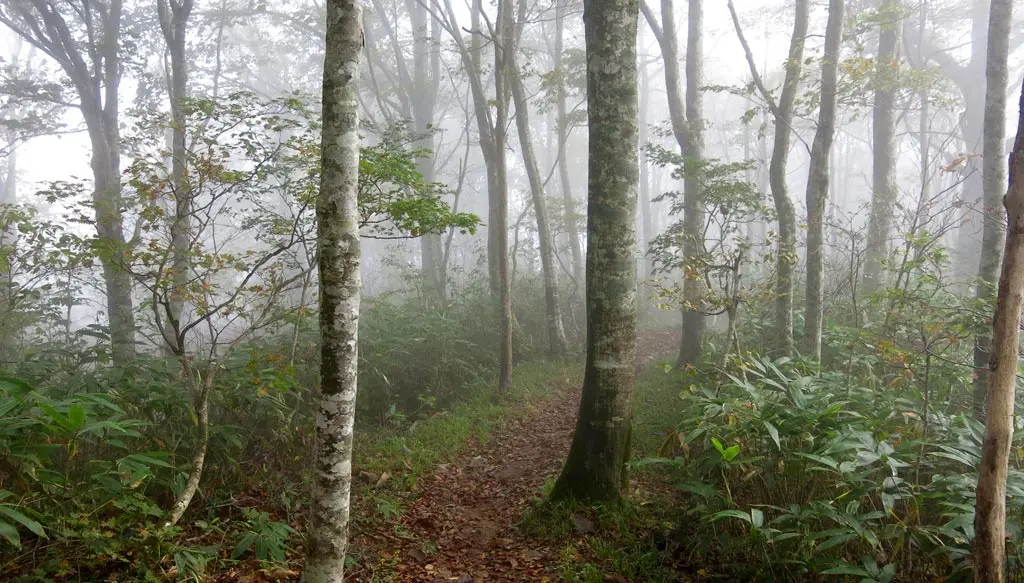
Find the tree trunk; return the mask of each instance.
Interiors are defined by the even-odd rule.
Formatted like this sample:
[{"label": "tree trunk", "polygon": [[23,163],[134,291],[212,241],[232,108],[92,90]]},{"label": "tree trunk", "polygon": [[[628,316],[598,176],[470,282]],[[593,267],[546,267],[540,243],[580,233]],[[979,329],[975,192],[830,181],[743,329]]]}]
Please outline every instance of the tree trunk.
[{"label": "tree trunk", "polygon": [[[686,91],[685,98],[687,129],[687,147],[683,154],[691,160],[699,160],[703,157],[704,139],[704,123],[702,103],[703,67],[703,13],[702,0],[688,0],[688,30],[686,54]],[[703,276],[693,277],[685,276],[683,282],[683,293],[686,306],[683,311],[680,349],[677,359],[677,369],[700,361],[702,353],[702,339],[706,324],[704,309],[705,286]],[[687,172],[684,182],[684,215],[683,228],[684,234],[683,251],[686,262],[695,261],[704,250],[704,224],[705,218],[701,180]],[[663,0],[663,4],[671,0]]]},{"label": "tree trunk", "polygon": [[564,23],[569,0],[557,0],[556,13],[553,64],[558,76],[556,87],[557,128],[559,149],[557,161],[563,205],[564,221],[572,258],[572,271],[574,279],[574,290],[583,285],[584,275],[584,263],[578,225],[577,203],[572,193],[571,181],[566,152],[568,148],[569,132],[569,122],[567,110],[565,82],[565,73],[563,66]]},{"label": "tree trunk", "polygon": [[494,149],[496,187],[491,198],[491,214],[493,222],[488,231],[494,230],[499,295],[499,370],[498,391],[507,391],[511,386],[513,319],[508,246],[508,194],[507,171],[505,148],[507,143],[508,107],[507,68],[505,64],[508,57],[507,51],[514,50],[511,33],[512,21],[511,0],[499,0],[497,23],[498,38],[495,44],[495,99],[497,111],[491,144]]},{"label": "tree trunk", "polygon": [[830,0],[824,52],[822,59],[820,106],[817,126],[810,157],[810,167],[806,195],[808,233],[807,238],[807,270],[805,320],[805,353],[815,359],[820,361],[822,340],[824,255],[824,219],[830,186],[829,168],[830,154],[834,135],[838,68],[844,9],[844,0]]},{"label": "tree trunk", "polygon": [[552,356],[559,357],[563,356],[567,349],[567,342],[564,330],[558,291],[557,274],[554,253],[554,244],[549,222],[544,191],[543,179],[540,172],[530,135],[528,103],[514,54],[509,53],[507,57],[507,76],[516,109],[515,115],[519,138],[521,154],[526,167],[537,224],[546,304],[546,321],[549,343],[549,351]]},{"label": "tree trunk", "polygon": [[[1012,0],[992,0],[989,24],[984,121],[983,154],[984,211],[982,244],[979,263],[976,295],[979,301],[986,305],[993,300],[1004,235],[1002,198],[1005,191],[1006,171],[1004,164],[1004,150],[1006,115],[1006,90],[1008,83],[1008,64],[1010,27],[1012,19]],[[987,369],[991,339],[988,334],[983,333],[976,336],[974,350],[974,365],[977,372],[973,385],[973,411],[977,419],[984,419],[985,395],[988,384]]]},{"label": "tree trunk", "polygon": [[791,136],[794,104],[802,67],[804,44],[807,33],[809,13],[809,0],[796,0],[794,26],[786,64],[785,80],[778,104],[765,86],[756,66],[752,52],[743,34],[732,0],[728,0],[728,7],[736,31],[757,89],[768,104],[774,119],[774,141],[769,167],[769,183],[776,212],[779,228],[776,262],[776,331],[778,350],[783,356],[791,356],[794,350],[792,302],[793,286],[793,266],[796,256],[796,221],[794,205],[789,196],[786,177]]},{"label": "tree trunk", "polygon": [[316,419],[317,439],[313,484],[311,520],[307,536],[306,561],[302,579],[304,583],[342,583],[348,538],[353,432],[358,376],[358,329],[360,294],[360,253],[358,205],[359,123],[357,87],[363,49],[363,37],[360,2],[356,0],[328,0],[323,96],[322,173],[317,208],[320,283],[321,383]]},{"label": "tree trunk", "polygon": [[189,357],[181,355],[179,359],[181,363],[183,376],[191,389],[198,433],[197,440],[188,477],[182,491],[177,497],[171,509],[167,525],[176,525],[190,506],[191,502],[198,490],[203,475],[209,443],[209,397],[213,387],[216,374],[216,363],[212,363],[204,376],[194,367]]},{"label": "tree trunk", "polygon": [[169,327],[164,330],[165,342],[172,352],[180,355],[184,349],[183,339],[178,336],[189,277],[190,243],[191,192],[186,175],[186,126],[185,103],[187,96],[187,67],[185,50],[186,28],[193,4],[192,0],[158,0],[157,6],[161,30],[167,45],[170,63],[169,96],[172,121],[171,175],[170,179],[175,206],[175,212],[171,228],[172,276],[167,318]]},{"label": "tree trunk", "polygon": [[1004,583],[1006,575],[1006,485],[1010,447],[1013,436],[1014,401],[1019,354],[1019,342],[1022,301],[1024,297],[1024,87],[1022,87],[1017,135],[1010,160],[1010,186],[1004,200],[1008,218],[1008,224],[994,320],[988,391],[988,408],[976,496],[974,555],[975,581],[979,583]]},{"label": "tree trunk", "polygon": [[638,179],[636,53],[638,11],[636,0],[583,0],[587,58],[589,142],[587,281],[587,359],[580,412],[567,461],[552,491],[552,499],[574,498],[585,501],[617,501],[627,484],[625,463],[629,455],[636,358],[636,204]]},{"label": "tree trunk", "polygon": [[874,77],[874,99],[872,117],[873,142],[872,147],[872,197],[865,251],[865,263],[861,290],[867,296],[882,288],[884,275],[883,265],[888,252],[888,244],[892,229],[896,200],[898,196],[895,173],[894,135],[895,131],[895,100],[897,91],[899,59],[898,54],[901,3],[897,0],[879,3],[879,38]]},{"label": "tree trunk", "polygon": [[[703,124],[700,89],[702,73],[702,4],[695,0],[689,0],[688,31],[686,67],[686,95],[684,100],[678,63],[678,41],[672,0],[662,0],[660,25],[646,1],[641,3],[641,9],[659,44],[664,62],[664,71],[671,126],[681,155],[691,159],[698,159],[702,156],[703,140]],[[705,327],[705,317],[702,310],[704,287],[702,278],[684,275],[683,290],[682,330],[677,365],[681,367],[699,361],[701,353],[701,341]],[[691,263],[703,248],[703,224],[704,216],[701,203],[700,182],[696,177],[688,176],[684,180],[684,209],[683,248],[684,262]]]},{"label": "tree trunk", "polygon": [[[434,152],[433,128],[435,120],[435,109],[440,79],[440,47],[431,47],[432,42],[439,44],[439,29],[436,21],[428,28],[428,16],[426,7],[418,2],[408,1],[407,6],[414,36],[413,43],[413,75],[410,96],[413,120],[418,137],[417,148]],[[426,233],[420,239],[422,272],[428,300],[438,307],[447,305],[447,267],[444,263],[442,236],[438,233]],[[432,183],[435,179],[436,155],[417,159],[417,169],[423,176],[425,182]]]}]

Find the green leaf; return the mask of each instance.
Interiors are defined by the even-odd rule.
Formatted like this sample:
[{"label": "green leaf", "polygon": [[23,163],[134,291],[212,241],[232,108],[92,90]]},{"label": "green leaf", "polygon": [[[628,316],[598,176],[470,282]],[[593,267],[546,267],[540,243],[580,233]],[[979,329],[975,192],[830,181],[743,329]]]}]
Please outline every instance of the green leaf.
[{"label": "green leaf", "polygon": [[818,551],[824,551],[843,544],[845,543],[859,538],[858,533],[846,533],[848,534],[839,535],[828,539],[818,546]]},{"label": "green leaf", "polygon": [[769,433],[772,439],[781,452],[781,443],[779,433],[777,428],[771,423],[767,421],[763,421],[763,424]]},{"label": "green leaf", "polygon": [[751,515],[745,512],[737,510],[725,510],[716,513],[711,516],[711,521],[716,521],[728,517],[738,518],[750,524],[753,524]]},{"label": "green leaf", "polygon": [[20,537],[16,527],[0,519],[0,537],[2,537],[17,548],[21,547]]},{"label": "green leaf", "polygon": [[67,415],[67,423],[68,429],[75,431],[79,430],[84,424],[86,413],[84,408],[79,404],[70,405]]},{"label": "green leaf", "polygon": [[822,572],[822,574],[829,575],[848,575],[866,577],[870,577],[870,574],[866,570],[861,567],[850,565],[842,565],[833,567]]},{"label": "green leaf", "polygon": [[6,505],[0,505],[0,514],[4,514],[16,522],[22,525],[38,536],[42,538],[46,537],[45,531],[42,525],[38,522],[28,517],[12,506]]},{"label": "green leaf", "polygon": [[242,536],[237,544],[234,548],[231,555],[231,559],[237,559],[250,550],[256,539],[258,533],[252,532],[247,532]]},{"label": "green leaf", "polygon": [[722,456],[725,461],[732,461],[740,452],[740,445],[733,445],[726,449],[722,452]]},{"label": "green leaf", "polygon": [[720,440],[715,437],[712,437],[711,440],[714,447],[720,454],[724,455],[724,448]]}]

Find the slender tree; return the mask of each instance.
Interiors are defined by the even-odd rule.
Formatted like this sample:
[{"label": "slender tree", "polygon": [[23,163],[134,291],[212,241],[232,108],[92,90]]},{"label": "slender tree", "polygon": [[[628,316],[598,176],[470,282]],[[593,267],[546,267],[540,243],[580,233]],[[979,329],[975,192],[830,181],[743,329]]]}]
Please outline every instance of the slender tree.
[{"label": "slender tree", "polygon": [[[185,54],[187,26],[193,6],[193,0],[157,0],[157,9],[161,30],[167,46],[168,76],[169,85],[168,90],[172,120],[171,129],[171,181],[174,198],[174,219],[171,230],[171,242],[173,258],[171,267],[174,274],[174,292],[171,298],[167,332],[177,334],[180,324],[187,284],[189,279],[188,268],[190,245],[191,189],[187,186],[186,153],[186,107],[188,67]],[[177,344],[176,339],[170,339],[172,346]]]},{"label": "slender tree", "polygon": [[[1001,257],[1001,250],[1005,234],[1002,198],[1005,191],[1006,171],[1003,163],[1006,116],[1006,90],[1008,83],[1008,59],[1013,0],[992,0],[989,24],[983,139],[983,171],[984,211],[982,245],[980,253],[976,294],[978,299],[986,303],[993,300]],[[983,419],[988,381],[986,368],[988,363],[991,339],[988,334],[983,333],[976,336],[974,350],[974,365],[977,372],[973,385],[973,412],[977,418]]]},{"label": "slender tree", "polygon": [[992,344],[988,380],[988,406],[976,496],[974,554],[975,581],[979,583],[1003,583],[1006,579],[1006,485],[1010,450],[1014,429],[1014,403],[1019,357],[1021,310],[1024,303],[1024,87],[1022,87],[1017,134],[1010,159],[1009,172],[1009,188],[1004,200],[1008,223],[993,326]]},{"label": "slender tree", "polygon": [[569,6],[570,0],[558,0],[556,5],[553,58],[557,79],[555,87],[558,142],[559,147],[557,159],[560,189],[563,201],[563,216],[572,259],[572,272],[576,289],[583,284],[585,269],[578,225],[577,209],[578,205],[572,191],[572,186],[567,154],[567,144],[569,139],[570,125],[567,104],[567,97],[563,56],[565,19]]},{"label": "slender tree", "polygon": [[[558,290],[557,267],[555,257],[555,249],[544,192],[544,179],[541,174],[531,138],[528,100],[514,52],[509,52],[507,65],[508,69],[507,74],[515,107],[515,116],[520,145],[520,152],[526,168],[534,211],[537,222],[540,254],[545,295],[546,319],[550,354],[554,356],[564,355],[567,349],[567,342],[564,329]],[[526,7],[526,1],[521,1],[520,6]]]},{"label": "slender tree", "polygon": [[339,583],[343,581],[345,557],[347,551],[353,433],[358,371],[357,345],[361,280],[360,267],[359,217],[357,203],[360,141],[357,87],[363,49],[361,9],[359,0],[328,0],[323,90],[322,171],[317,213],[320,285],[321,383],[316,417],[317,439],[312,498],[311,521],[307,538],[304,583]]},{"label": "slender tree", "polygon": [[788,158],[792,132],[793,111],[803,62],[804,45],[807,34],[809,15],[809,0],[795,0],[794,25],[786,63],[784,83],[778,102],[766,87],[757,68],[753,54],[742,31],[733,2],[729,0],[728,6],[737,35],[743,49],[756,88],[767,104],[774,121],[774,141],[769,167],[769,184],[776,211],[779,228],[776,256],[776,319],[775,326],[779,351],[786,355],[792,354],[794,346],[792,297],[793,291],[793,266],[796,254],[796,218],[794,205],[788,194],[787,176]]},{"label": "slender tree", "polygon": [[823,315],[824,237],[824,220],[830,183],[829,166],[831,150],[835,129],[835,119],[840,42],[841,43],[845,0],[830,0],[824,50],[821,66],[821,84],[818,122],[811,151],[809,175],[806,192],[807,222],[808,226],[807,243],[807,275],[805,301],[805,352],[816,359],[820,359]]},{"label": "slender tree", "polygon": [[882,288],[883,266],[892,229],[894,212],[898,193],[895,170],[895,102],[897,91],[897,75],[899,68],[899,50],[901,6],[899,0],[881,2],[878,7],[879,21],[879,36],[873,83],[874,87],[872,118],[872,196],[865,252],[865,262],[861,289],[864,294],[869,295]]},{"label": "slender tree", "polygon": [[587,282],[587,355],[582,400],[569,456],[552,492],[552,499],[572,498],[589,501],[613,501],[620,498],[627,482],[625,464],[629,455],[636,358],[636,207],[638,176],[638,114],[636,50],[638,15],[637,0],[584,0],[584,14],[587,60],[589,139]]},{"label": "slender tree", "polygon": [[[701,159],[703,147],[702,78],[703,74],[702,3],[698,0],[688,0],[688,32],[685,65],[686,82],[685,96],[679,70],[678,45],[673,0],[661,0],[661,21],[659,22],[646,2],[641,2],[641,9],[659,44],[663,57],[666,89],[672,132],[682,155],[691,159]],[[682,366],[699,361],[701,354],[701,343],[706,319],[703,310],[704,285],[700,277],[685,276],[683,282],[682,330],[677,365]],[[686,261],[692,261],[703,247],[703,230],[704,222],[700,181],[695,176],[687,175],[684,179],[684,205],[683,254]]]}]

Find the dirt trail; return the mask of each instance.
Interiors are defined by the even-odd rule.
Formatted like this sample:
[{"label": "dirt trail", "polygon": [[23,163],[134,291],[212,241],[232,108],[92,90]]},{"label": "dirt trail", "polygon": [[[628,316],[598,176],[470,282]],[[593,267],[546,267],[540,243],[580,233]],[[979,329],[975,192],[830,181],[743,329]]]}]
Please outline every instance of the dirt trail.
[{"label": "dirt trail", "polygon": [[[402,536],[393,538],[391,555],[396,563],[391,581],[476,583],[500,581],[556,581],[558,577],[551,569],[558,563],[557,548],[525,537],[517,526],[525,511],[541,494],[542,484],[556,476],[568,451],[578,408],[581,388],[577,387],[536,406],[520,420],[510,422],[497,431],[485,445],[472,448],[456,461],[439,466],[432,476],[423,478],[415,490],[416,499],[401,519]],[[638,348],[638,368],[646,366],[657,356],[671,351],[675,345],[674,334],[648,333],[641,336]],[[371,580],[373,574],[361,573],[358,581]]]}]

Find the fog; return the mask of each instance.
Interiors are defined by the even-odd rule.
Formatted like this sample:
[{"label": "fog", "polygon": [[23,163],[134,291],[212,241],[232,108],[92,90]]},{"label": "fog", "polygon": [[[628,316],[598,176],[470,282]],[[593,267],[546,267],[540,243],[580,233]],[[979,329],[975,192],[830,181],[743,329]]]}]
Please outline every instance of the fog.
[{"label": "fog", "polygon": [[[1011,331],[1015,112],[1024,73],[1024,16],[1012,0],[0,0],[0,569],[18,580],[331,580],[300,572],[338,547],[350,581],[891,580],[989,577],[990,552],[1011,574],[1018,570],[1024,481],[1013,436],[1013,379],[998,384],[1000,330]],[[978,471],[1000,442],[1002,486],[990,491]],[[1001,500],[1004,523],[990,523],[986,500]]]}]

